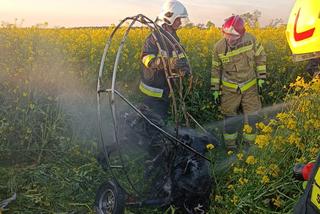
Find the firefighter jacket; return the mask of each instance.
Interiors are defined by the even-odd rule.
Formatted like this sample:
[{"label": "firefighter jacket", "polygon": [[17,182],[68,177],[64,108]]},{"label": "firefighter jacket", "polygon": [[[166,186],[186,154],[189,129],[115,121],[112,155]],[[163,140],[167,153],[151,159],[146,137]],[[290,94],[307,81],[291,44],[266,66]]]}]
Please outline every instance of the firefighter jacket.
[{"label": "firefighter jacket", "polygon": [[[174,39],[169,35],[169,33],[161,28],[161,32],[171,41],[169,41],[163,37],[165,41],[163,42],[159,33],[155,32],[151,33],[147,38],[144,45],[141,56],[141,59],[144,66],[141,75],[141,79],[139,87],[140,91],[144,94],[151,97],[159,98],[168,99],[169,95],[169,88],[166,77],[165,70],[162,66],[155,68],[149,64],[158,57],[162,56],[165,57],[167,62],[176,58],[183,58],[184,56],[182,52],[178,47],[176,43],[180,41],[175,31],[170,33]],[[175,44],[175,48],[171,46]]]},{"label": "firefighter jacket", "polygon": [[264,49],[262,45],[256,41],[255,37],[248,33],[245,33],[238,44],[234,47],[230,47],[225,39],[222,39],[216,43],[213,53],[212,69],[211,78],[211,89],[216,90],[220,90],[221,88],[225,88],[232,91],[238,91],[243,92],[247,90],[253,86],[257,84],[257,79],[266,79],[266,55]]},{"label": "firefighter jacket", "polygon": [[295,208],[294,213],[297,214],[316,214],[320,213],[320,154],[315,164],[311,175],[304,193],[298,202]]}]

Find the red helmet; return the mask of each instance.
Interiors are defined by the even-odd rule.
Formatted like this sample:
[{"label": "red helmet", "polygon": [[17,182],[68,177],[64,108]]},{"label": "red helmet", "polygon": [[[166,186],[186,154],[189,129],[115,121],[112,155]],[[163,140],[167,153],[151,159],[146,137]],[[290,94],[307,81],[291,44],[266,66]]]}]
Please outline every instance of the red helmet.
[{"label": "red helmet", "polygon": [[245,28],[244,24],[245,24],[244,20],[238,15],[233,15],[225,20],[225,22],[222,27],[222,32],[225,34],[235,35],[242,36],[245,32]]}]

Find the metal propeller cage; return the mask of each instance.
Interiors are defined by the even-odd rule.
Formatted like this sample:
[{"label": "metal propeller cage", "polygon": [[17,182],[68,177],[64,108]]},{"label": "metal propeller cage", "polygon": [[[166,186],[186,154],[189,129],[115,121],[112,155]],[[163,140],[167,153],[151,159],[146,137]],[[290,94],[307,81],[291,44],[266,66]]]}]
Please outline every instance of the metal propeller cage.
[{"label": "metal propeller cage", "polygon": [[[100,65],[97,86],[97,104],[98,120],[100,140],[107,166],[110,170],[114,178],[118,176],[114,173],[114,169],[118,170],[120,169],[125,176],[127,181],[132,188],[130,189],[139,196],[140,192],[136,189],[134,184],[130,178],[130,176],[125,168],[126,166],[125,160],[118,137],[119,135],[118,122],[116,114],[117,110],[115,99],[118,98],[123,102],[127,104],[131,109],[151,126],[157,130],[168,139],[177,145],[207,161],[212,162],[208,158],[190,146],[178,139],[178,128],[180,127],[178,116],[179,111],[182,111],[187,125],[189,125],[189,119],[193,120],[196,125],[200,127],[201,130],[207,133],[205,129],[186,111],[184,100],[186,96],[190,93],[192,80],[191,76],[190,81],[189,88],[184,91],[182,75],[172,72],[172,68],[169,66],[164,66],[165,72],[171,95],[173,110],[173,114],[176,126],[175,133],[169,132],[156,124],[145,115],[121,93],[116,88],[118,65],[120,60],[120,56],[130,31],[133,27],[135,23],[139,23],[143,26],[149,28],[152,32],[156,32],[160,37],[160,41],[156,41],[158,48],[162,47],[166,50],[160,50],[166,52],[161,54],[162,64],[167,65],[165,56],[168,56],[168,48],[165,41],[167,41],[173,49],[176,54],[181,53],[187,58],[185,51],[175,39],[174,37],[169,34],[163,34],[160,26],[158,26],[154,21],[141,14],[132,17],[128,17],[124,19],[115,27],[106,43]],[[118,154],[120,161],[117,165],[112,165],[109,159],[110,149],[107,145],[106,140],[103,134],[104,131],[102,127],[103,126],[102,101],[101,96],[106,93],[109,101],[112,119],[114,144],[119,152]],[[117,51],[112,72],[111,87],[107,88],[103,83],[105,62],[112,42],[116,33],[127,21],[131,21],[126,30],[123,36]],[[180,101],[180,105],[177,107],[177,99],[175,95],[173,86],[171,84],[172,79],[178,81],[178,94]],[[173,40],[177,44],[174,44],[169,40]],[[190,67],[189,59],[188,61],[187,59],[189,67]]]}]

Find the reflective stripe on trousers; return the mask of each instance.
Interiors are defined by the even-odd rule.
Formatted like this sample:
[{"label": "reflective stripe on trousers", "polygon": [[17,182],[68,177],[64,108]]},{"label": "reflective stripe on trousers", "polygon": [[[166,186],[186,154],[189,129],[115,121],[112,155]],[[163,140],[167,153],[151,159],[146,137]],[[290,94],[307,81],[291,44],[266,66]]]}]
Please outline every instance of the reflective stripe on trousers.
[{"label": "reflective stripe on trousers", "polygon": [[251,142],[254,143],[256,136],[256,134],[254,133],[249,133],[251,134],[247,133],[243,133],[243,140],[247,142]]}]

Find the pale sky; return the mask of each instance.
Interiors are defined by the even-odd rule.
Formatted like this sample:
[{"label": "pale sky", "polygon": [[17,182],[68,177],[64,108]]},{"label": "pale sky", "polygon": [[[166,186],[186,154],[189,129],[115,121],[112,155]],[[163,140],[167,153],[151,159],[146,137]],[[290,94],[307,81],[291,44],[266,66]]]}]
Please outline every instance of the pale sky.
[{"label": "pale sky", "polygon": [[[164,0],[119,0],[115,1],[107,0],[0,0],[0,21],[13,23],[15,19],[24,20],[23,26],[29,26],[41,23],[48,22],[50,27],[61,26],[69,27],[76,26],[103,26],[113,24],[117,24],[119,21],[127,16],[132,16],[141,13],[154,20],[159,13]],[[286,22],[295,0],[180,0],[186,7],[188,11],[190,21],[194,23],[206,23],[209,19],[218,26],[222,24],[224,19],[233,14],[240,14],[253,11],[255,9],[262,11],[261,23],[264,25],[268,23],[274,18],[281,18]]]}]

